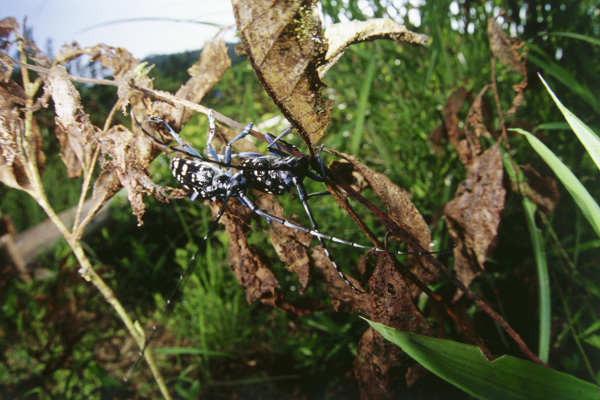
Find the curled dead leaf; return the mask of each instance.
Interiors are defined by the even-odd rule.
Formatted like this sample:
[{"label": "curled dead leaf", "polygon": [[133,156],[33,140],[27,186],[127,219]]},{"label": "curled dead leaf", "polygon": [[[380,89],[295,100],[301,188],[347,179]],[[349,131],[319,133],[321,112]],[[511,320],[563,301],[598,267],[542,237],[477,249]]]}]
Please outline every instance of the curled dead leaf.
[{"label": "curled dead leaf", "polygon": [[321,22],[316,9],[316,2],[297,0],[283,2],[261,1],[248,1],[236,0],[233,4],[237,27],[245,52],[263,87],[288,121],[292,123],[309,148],[324,136],[333,102],[325,99],[319,90],[324,86],[317,73],[317,67],[321,64],[327,49],[327,45],[322,36]]},{"label": "curled dead leaf", "polygon": [[520,182],[521,185],[520,192],[524,194],[528,197],[539,207],[541,212],[548,216],[554,209],[560,198],[560,194],[556,180],[551,177],[542,177],[531,165],[521,165],[520,168],[527,180],[526,182]]},{"label": "curled dead leaf", "polygon": [[1,20],[0,21],[0,38],[4,39],[9,37],[12,33],[15,33],[18,29],[18,24],[15,18],[13,17],[7,17]]},{"label": "curled dead leaf", "polygon": [[513,90],[517,93],[512,103],[512,107],[506,112],[506,119],[513,115],[522,103],[524,96],[523,92],[527,86],[528,83],[526,63],[527,53],[524,47],[525,43],[521,39],[514,37],[509,38],[498,24],[496,18],[489,18],[487,28],[491,50],[494,56],[504,65],[512,71],[523,76],[523,80],[518,84],[514,85]]},{"label": "curled dead leaf", "polygon": [[526,54],[520,52],[524,45],[522,41],[517,38],[509,38],[498,24],[496,18],[489,18],[487,28],[491,50],[494,56],[504,65],[513,71],[521,75],[526,75],[526,69],[525,64],[526,58]]},{"label": "curled dead leaf", "polygon": [[463,87],[458,87],[450,96],[444,108],[444,125],[450,142],[456,150],[462,163],[468,165],[477,153],[473,154],[479,147],[475,149],[471,149],[470,146],[471,141],[467,140],[464,129],[460,128],[459,125],[460,119],[459,114],[465,101],[469,95],[469,91]]},{"label": "curled dead leaf", "polygon": [[[0,83],[0,181],[10,187],[28,192],[32,197],[37,198],[37,193],[32,186],[26,166],[28,162],[26,157],[35,157],[35,162],[39,169],[43,170],[45,162],[45,156],[41,149],[41,136],[37,122],[33,118],[32,130],[29,137],[25,137],[24,122],[20,117],[17,105],[25,101],[23,91],[15,90],[16,84],[11,81],[7,83]],[[25,154],[23,147],[25,140],[29,141],[32,154]]]},{"label": "curled dead leaf", "polygon": [[8,46],[9,48],[8,40],[11,34],[17,32],[18,26],[15,18],[11,17],[8,17],[0,20],[0,38],[6,43],[5,46],[7,47],[0,55],[0,82],[4,83],[8,83],[14,69],[14,64],[12,59],[8,54],[9,51]]},{"label": "curled dead leaf", "polygon": [[[231,66],[231,61],[229,57],[227,45],[223,37],[227,29],[222,29],[209,41],[204,45],[198,61],[191,67],[188,70],[190,77],[186,83],[181,86],[175,95],[179,99],[186,100],[195,104],[199,104],[206,95],[219,81]],[[195,112],[186,110],[181,107],[174,109],[172,106],[165,103],[156,103],[152,112],[172,122],[173,129],[177,129],[188,121]]]},{"label": "curled dead leaf", "polygon": [[[167,197],[163,188],[155,184],[151,179],[149,168],[153,146],[152,140],[143,134],[136,134],[121,125],[116,125],[105,133],[100,134],[97,139],[101,147],[101,165],[104,171],[108,171],[115,175],[121,184],[127,191],[128,197],[134,213],[138,219],[138,225],[142,224],[142,216],[145,210],[145,206],[143,202],[143,194],[153,194],[159,200],[166,201]],[[115,186],[113,181],[108,187]]]},{"label": "curled dead leaf", "polygon": [[444,210],[444,218],[448,226],[450,235],[457,246],[454,251],[455,259],[455,271],[458,278],[467,286],[483,271],[485,262],[496,238],[501,215],[504,208],[505,190],[503,186],[503,168],[498,143],[488,149],[480,156],[474,159],[468,168],[466,179],[458,187],[454,199],[447,204]]},{"label": "curled dead leaf", "polygon": [[[337,156],[348,162],[354,167],[355,171],[361,175],[385,205],[389,216],[394,222],[403,228],[403,232],[390,232],[394,235],[398,235],[401,239],[404,235],[408,235],[418,242],[422,248],[430,250],[431,238],[430,232],[427,224],[423,217],[411,201],[408,193],[404,190],[396,185],[384,175],[376,172],[372,170],[352,157],[339,152],[332,152]],[[409,269],[415,273],[423,282],[430,283],[436,279],[436,273],[433,268],[420,257],[411,255],[408,258]],[[416,288],[412,288],[416,295]],[[363,233],[368,234],[363,228]]]},{"label": "curled dead leaf", "polygon": [[[303,294],[309,284],[310,262],[308,251],[312,241],[313,237],[309,234],[290,228],[280,224],[272,223],[270,227],[270,235],[272,243],[279,257],[285,264],[287,269],[295,274],[300,283],[299,292]],[[283,217],[283,208],[273,196],[265,195],[261,195],[256,199],[256,203],[261,209],[279,217]],[[286,218],[294,223],[298,223],[293,216]]]},{"label": "curled dead leaf", "polygon": [[[251,211],[236,202],[229,202],[228,207],[228,212],[221,218],[220,223],[224,225],[229,239],[229,262],[238,282],[245,288],[248,304],[260,299],[260,300],[277,299],[279,284],[275,275],[272,271],[264,254],[256,247],[249,244],[245,232],[247,228],[247,219],[253,215]],[[216,202],[210,202],[210,206],[214,216],[222,206]]]},{"label": "curled dead leaf", "polygon": [[475,98],[468,113],[466,118],[467,126],[471,126],[473,130],[467,130],[466,136],[472,151],[472,156],[476,156],[481,153],[480,137],[491,138],[492,115],[489,104],[486,100],[485,94],[491,85],[489,83],[481,90]]},{"label": "curled dead leaf", "polygon": [[382,18],[365,21],[352,21],[334,24],[328,27],[325,31],[325,37],[329,45],[325,58],[325,63],[319,67],[319,75],[322,79],[327,72],[341,57],[349,46],[353,44],[381,39],[386,39],[395,41],[399,43],[403,42],[415,45],[426,45],[428,40],[428,36],[410,31],[404,25],[398,24],[392,20],[387,18]]},{"label": "curled dead leaf", "polygon": [[[83,53],[92,57],[92,61],[98,61],[105,67],[113,71],[114,80],[118,82],[118,93],[122,108],[123,113],[126,113],[126,107],[130,104],[130,112],[136,121],[143,121],[145,118],[147,107],[143,100],[142,94],[137,90],[132,89],[131,83],[135,83],[136,87],[144,89],[152,89],[152,81],[145,73],[142,63],[129,52],[122,48],[117,48],[101,44],[94,46],[84,48]],[[133,129],[137,132],[138,127],[134,125]]]},{"label": "curled dead leaf", "polygon": [[51,69],[44,87],[45,92],[51,95],[54,104],[56,116],[55,121],[57,125],[56,133],[61,145],[61,158],[67,169],[68,177],[73,178],[78,177],[83,169],[87,170],[92,167],[93,157],[96,145],[94,138],[97,129],[90,123],[88,115],[84,113],[79,93],[68,77],[68,73],[65,67],[59,65]]}]

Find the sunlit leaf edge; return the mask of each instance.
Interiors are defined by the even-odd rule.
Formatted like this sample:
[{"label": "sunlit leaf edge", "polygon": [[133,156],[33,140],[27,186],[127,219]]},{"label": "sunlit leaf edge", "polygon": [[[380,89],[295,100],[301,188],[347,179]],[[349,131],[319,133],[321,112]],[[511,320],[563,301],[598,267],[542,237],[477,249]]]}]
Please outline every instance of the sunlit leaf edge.
[{"label": "sunlit leaf edge", "polygon": [[567,374],[544,367],[528,361],[505,355],[493,361],[488,361],[476,346],[404,332],[364,319],[386,339],[399,346],[399,347],[423,366],[434,374],[477,398],[484,399],[600,399],[600,387]]}]

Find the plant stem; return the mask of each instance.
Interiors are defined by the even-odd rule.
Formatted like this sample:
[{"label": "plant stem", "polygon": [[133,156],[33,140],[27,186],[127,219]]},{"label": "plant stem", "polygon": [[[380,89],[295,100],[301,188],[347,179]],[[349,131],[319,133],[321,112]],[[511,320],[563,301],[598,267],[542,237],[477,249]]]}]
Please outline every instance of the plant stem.
[{"label": "plant stem", "polygon": [[[34,198],[68,243],[80,265],[80,275],[98,289],[105,299],[117,313],[131,335],[142,350],[145,343],[143,335],[138,332],[130,318],[112,290],[94,270],[84,252],[78,235],[72,234],[62,222],[48,201],[42,182],[37,161],[38,145],[33,128],[33,106],[35,95],[42,81],[37,79],[35,83],[30,82],[27,70],[23,67],[22,72],[24,85],[27,97],[27,102],[24,113],[25,130],[22,143],[26,164],[26,172],[32,189],[28,193]],[[163,378],[160,373],[151,352],[146,352],[145,359],[164,398],[170,400],[171,398]],[[23,63],[25,53],[21,41],[19,47]]]}]

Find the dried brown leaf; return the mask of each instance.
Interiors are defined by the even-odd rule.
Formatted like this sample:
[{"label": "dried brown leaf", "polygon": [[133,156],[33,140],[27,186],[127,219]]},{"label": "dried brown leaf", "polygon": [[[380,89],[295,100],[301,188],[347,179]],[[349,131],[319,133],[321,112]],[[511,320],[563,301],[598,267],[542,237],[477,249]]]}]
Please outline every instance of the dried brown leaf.
[{"label": "dried brown leaf", "polygon": [[[143,194],[153,194],[160,200],[166,200],[164,189],[153,183],[148,169],[153,147],[152,140],[143,134],[135,134],[123,126],[117,125],[98,137],[103,157],[101,163],[103,170],[113,173],[118,179],[121,185],[126,189],[132,209],[138,220],[138,225],[142,224],[142,216],[145,210],[145,206],[143,202]],[[112,177],[108,188],[115,187]]]},{"label": "dried brown leaf", "polygon": [[479,139],[482,135],[487,138],[491,138],[490,132],[492,119],[490,107],[483,107],[488,104],[485,100],[484,95],[491,86],[488,84],[483,88],[475,98],[468,113],[466,118],[467,126],[472,126],[474,131],[468,130],[466,136],[470,146],[473,155],[479,155],[481,151],[481,147]]},{"label": "dried brown leaf", "polygon": [[[356,170],[366,181],[385,205],[390,218],[404,228],[405,232],[412,236],[423,248],[428,249],[431,243],[431,235],[427,224],[423,217],[411,201],[408,192],[399,187],[392,182],[384,175],[376,172],[372,170],[352,157],[336,152],[336,155],[343,156],[346,161],[352,164]],[[408,256],[408,264],[410,268],[423,282],[430,283],[436,279],[436,272],[426,263],[424,269],[423,260],[417,256]]]},{"label": "dried brown leaf", "polygon": [[59,53],[55,56],[55,64],[64,65],[73,60],[81,56],[86,53],[87,47],[84,51],[77,42],[73,42],[69,44],[64,44],[60,49]]},{"label": "dried brown leaf", "polygon": [[525,43],[518,38],[512,37],[507,37],[497,22],[495,18],[489,18],[487,27],[491,50],[494,56],[504,65],[512,71],[523,76],[523,80],[518,84],[514,85],[513,89],[516,93],[512,107],[506,112],[506,118],[512,116],[521,105],[524,97],[523,92],[527,86],[527,76],[526,61],[527,53],[524,49]]},{"label": "dried brown leaf", "polygon": [[[143,101],[143,95],[137,90],[132,90],[131,83],[135,83],[136,86],[143,89],[152,89],[152,81],[144,72],[143,64],[125,49],[108,46],[103,44],[85,48],[82,52],[92,57],[92,61],[99,61],[103,66],[112,70],[115,79],[118,83],[118,93],[123,112],[125,113],[127,105],[130,105],[130,112],[136,121],[144,121],[146,114],[147,106]],[[139,129],[134,123],[133,128],[136,133]]]},{"label": "dried brown leaf", "polygon": [[90,206],[89,215],[93,215],[113,196],[121,189],[121,185],[117,176],[109,171],[102,171],[94,182],[92,193],[92,203]]},{"label": "dried brown leaf", "polygon": [[526,58],[526,54],[519,51],[525,46],[523,42],[515,38],[509,38],[498,24],[495,18],[489,18],[487,27],[491,50],[494,56],[504,65],[513,71],[521,75],[526,75],[527,72],[525,64]]},{"label": "dried brown leaf", "polygon": [[51,95],[54,103],[56,116],[55,121],[57,125],[57,136],[61,145],[61,158],[67,168],[68,176],[72,178],[78,177],[83,169],[87,170],[92,167],[93,155],[96,144],[94,138],[97,129],[90,123],[88,115],[84,113],[79,93],[68,77],[69,75],[65,67],[59,65],[51,69],[44,87],[45,92]]},{"label": "dried brown leaf", "polygon": [[[10,187],[26,191],[37,199],[37,193],[32,186],[26,169],[27,157],[35,157],[38,168],[42,170],[46,159],[41,149],[41,137],[38,125],[34,118],[31,135],[27,139],[24,130],[24,121],[20,118],[20,114],[16,104],[23,104],[25,93],[21,90],[17,90],[18,86],[14,82],[10,81],[6,83],[0,83],[0,181]],[[24,154],[23,145],[25,140],[29,140],[33,154]]]},{"label": "dried brown leaf", "polygon": [[9,55],[10,46],[9,41],[10,35],[17,32],[18,28],[18,24],[15,18],[11,17],[8,17],[0,20],[0,39],[4,42],[4,47],[2,53],[0,53],[0,83],[8,83],[14,69],[14,63],[12,59]]},{"label": "dried brown leaf", "polygon": [[276,1],[263,0],[259,1],[235,0],[233,5],[238,31],[246,54],[262,85],[288,121],[292,123],[307,145],[318,142],[323,136],[329,121],[329,115],[333,102],[325,99],[319,90],[324,86],[317,73],[317,67],[321,64],[327,49],[327,45],[322,36],[321,22],[316,9],[316,2],[312,0]]},{"label": "dried brown leaf", "polygon": [[[264,300],[272,299],[273,300],[278,298],[277,289],[280,287],[276,277],[272,271],[264,254],[257,248],[248,244],[247,238],[245,234],[246,228],[246,221],[252,215],[251,211],[236,202],[231,202],[228,205],[228,212],[222,217],[220,223],[224,224],[229,240],[229,262],[236,278],[240,284],[245,290],[248,303],[251,303],[259,299]],[[214,216],[221,206],[215,202],[211,202],[210,206]]]},{"label": "dried brown leaf", "polygon": [[16,33],[18,29],[18,24],[15,18],[13,17],[7,17],[1,20],[0,21],[0,38],[1,38],[5,39],[9,37],[11,33]]},{"label": "dried brown leaf", "polygon": [[428,40],[428,36],[410,31],[403,25],[398,24],[392,20],[387,18],[383,18],[364,21],[357,21],[357,20],[330,25],[325,31],[325,37],[329,45],[325,58],[325,64],[319,67],[319,75],[322,79],[327,72],[341,57],[349,46],[353,44],[381,39],[393,40],[399,43],[405,42],[415,45],[426,45]]},{"label": "dried brown leaf", "polygon": [[442,145],[446,130],[445,131],[445,126],[441,124],[436,127],[428,136],[428,139],[433,149],[437,156],[441,158],[443,154],[443,147]]},{"label": "dried brown leaf", "polygon": [[[371,290],[369,300],[364,302],[361,311],[371,319],[400,330],[431,336],[432,334],[431,325],[419,311],[410,297],[408,285],[398,271],[391,255],[386,255],[378,258],[378,264],[370,281]],[[354,364],[354,374],[359,383],[361,398],[395,398],[401,388],[398,381],[398,376],[405,376],[411,363],[397,346],[393,346],[370,328],[365,333],[360,341]]]},{"label": "dried brown leaf", "polygon": [[520,192],[524,194],[528,197],[539,207],[541,212],[548,216],[554,209],[560,198],[560,194],[556,180],[551,177],[542,177],[534,168],[529,165],[521,165],[520,168],[527,180],[526,182],[520,182],[521,188]]},{"label": "dried brown leaf", "polygon": [[463,105],[469,94],[468,90],[463,87],[458,87],[450,96],[445,106],[444,115],[444,122],[450,143],[454,146],[462,163],[468,165],[476,154],[473,154],[473,150],[470,146],[470,141],[467,140],[465,131],[459,127],[460,118],[459,115]]},{"label": "dried brown leaf", "polygon": [[[225,30],[221,30],[217,35],[204,45],[199,60],[187,70],[191,78],[174,94],[177,98],[186,100],[198,105],[208,92],[216,85],[231,66],[231,61],[229,57],[227,45],[223,37]],[[161,115],[170,115],[175,127],[185,124],[194,113],[193,111],[186,111],[181,109],[176,112],[167,110],[156,110]]]},{"label": "dried brown leaf", "polygon": [[468,167],[466,179],[459,185],[454,199],[447,204],[444,211],[450,234],[457,246],[454,251],[456,276],[467,286],[483,271],[486,258],[496,238],[501,215],[504,208],[505,190],[503,186],[503,170],[499,148],[496,144],[474,160]]},{"label": "dried brown leaf", "polygon": [[[308,253],[313,237],[309,234],[273,222],[270,227],[270,235],[273,246],[281,260],[286,264],[286,268],[296,275],[300,283],[299,293],[304,293],[308,284],[310,268],[309,269],[310,261]],[[283,208],[273,196],[262,195],[256,199],[257,205],[263,210],[280,217],[283,217]],[[290,221],[297,223],[294,216],[286,218]]]}]

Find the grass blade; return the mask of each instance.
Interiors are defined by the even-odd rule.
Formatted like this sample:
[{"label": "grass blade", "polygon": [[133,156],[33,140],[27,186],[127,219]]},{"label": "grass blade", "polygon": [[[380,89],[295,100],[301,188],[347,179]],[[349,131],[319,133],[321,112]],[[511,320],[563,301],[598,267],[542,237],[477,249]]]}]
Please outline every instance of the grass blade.
[{"label": "grass blade", "polygon": [[600,171],[600,141],[597,135],[585,124],[578,118],[567,108],[563,105],[553,92],[542,76],[538,74],[543,83],[567,121],[582,143],[592,158]]},{"label": "grass blade", "polygon": [[512,129],[512,130],[525,136],[534,149],[544,160],[550,167],[565,186],[586,218],[590,223],[600,237],[600,208],[596,202],[585,188],[565,164],[560,161],[556,155],[538,139],[530,133],[521,129]]},{"label": "grass blade", "polygon": [[363,139],[364,131],[364,125],[368,102],[375,71],[375,58],[371,58],[366,70],[364,79],[360,94],[359,102],[356,117],[356,121],[352,143],[352,154],[358,154]]},{"label": "grass blade", "polygon": [[567,399],[572,400],[597,398],[600,387],[567,374],[543,367],[534,363],[509,356],[503,356],[493,361],[488,361],[477,347],[447,340],[432,338],[398,330],[367,320],[369,324],[387,339],[395,344],[426,368],[441,378],[479,399],[501,399],[505,400],[518,399],[528,400]]},{"label": "grass blade", "polygon": [[[529,197],[523,195],[522,200],[522,204],[531,240],[533,253],[535,260],[538,279],[539,319],[539,331],[538,335],[539,339],[538,355],[543,361],[547,362],[549,357],[551,320],[551,297],[548,264],[546,254],[544,237],[536,225],[535,220],[536,205]],[[506,171],[515,187],[519,187],[519,182],[525,182],[526,179],[515,163],[507,152],[505,148],[502,148],[502,160]]]},{"label": "grass blade", "polygon": [[527,58],[529,61],[538,66],[553,77],[567,88],[589,104],[594,109],[598,109],[600,105],[593,92],[587,87],[583,85],[575,78],[571,72],[557,64],[549,61],[545,61],[543,57],[539,57],[533,54],[533,52],[543,53],[544,52],[533,44],[529,44],[528,47],[529,52]]}]

